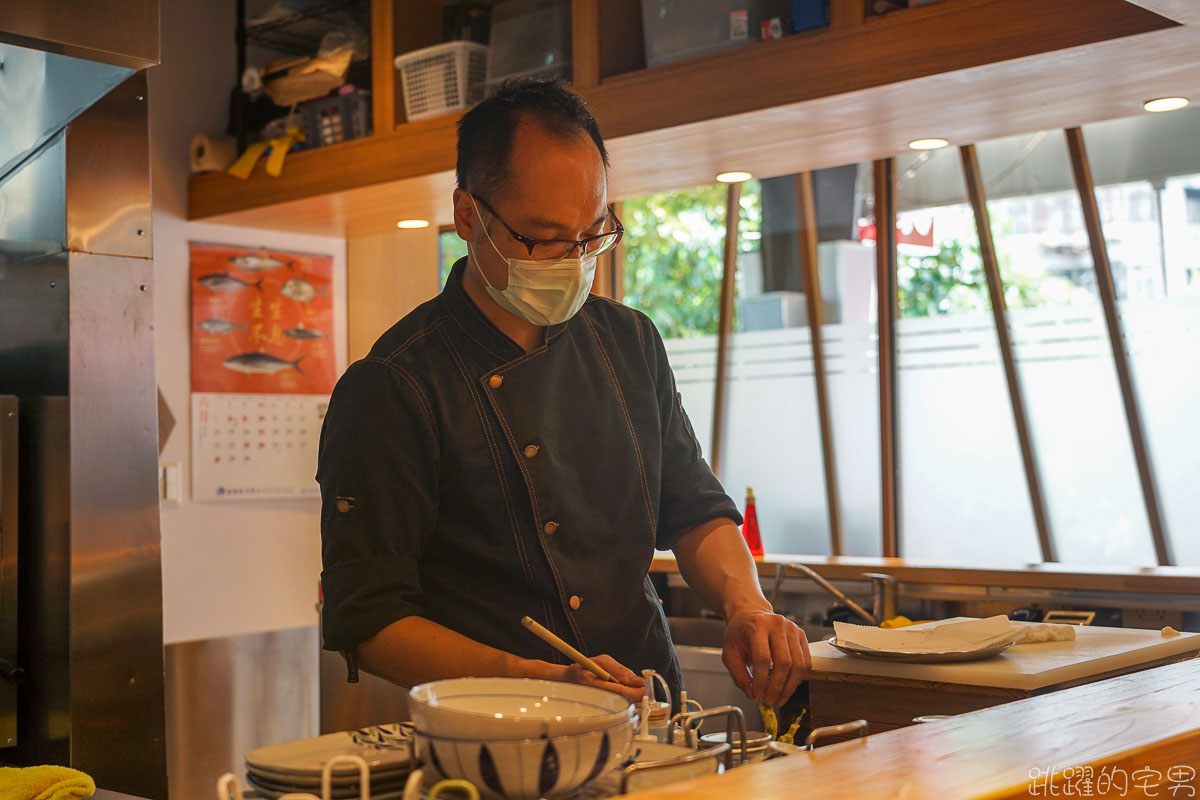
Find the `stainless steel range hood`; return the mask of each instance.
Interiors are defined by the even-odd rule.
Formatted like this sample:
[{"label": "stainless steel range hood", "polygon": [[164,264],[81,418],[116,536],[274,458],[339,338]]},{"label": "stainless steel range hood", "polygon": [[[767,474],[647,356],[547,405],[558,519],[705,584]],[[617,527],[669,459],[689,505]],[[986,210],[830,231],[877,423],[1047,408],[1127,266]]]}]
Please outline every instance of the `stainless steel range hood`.
[{"label": "stainless steel range hood", "polygon": [[0,397],[0,434],[0,659],[24,672],[23,678],[0,663],[0,764],[59,763],[85,770],[105,789],[158,798],[166,796],[163,667],[148,144],[145,73],[133,71],[157,60],[157,3],[152,0],[74,2],[29,0],[0,6]]}]

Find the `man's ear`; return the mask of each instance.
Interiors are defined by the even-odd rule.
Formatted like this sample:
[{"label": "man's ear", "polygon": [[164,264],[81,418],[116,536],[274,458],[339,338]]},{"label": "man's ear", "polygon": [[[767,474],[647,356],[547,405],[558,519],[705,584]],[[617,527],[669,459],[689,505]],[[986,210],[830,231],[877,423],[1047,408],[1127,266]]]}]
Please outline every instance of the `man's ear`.
[{"label": "man's ear", "polygon": [[470,243],[473,239],[475,226],[479,221],[471,198],[466,191],[456,188],[453,193],[454,217],[454,225],[457,233],[462,240]]}]

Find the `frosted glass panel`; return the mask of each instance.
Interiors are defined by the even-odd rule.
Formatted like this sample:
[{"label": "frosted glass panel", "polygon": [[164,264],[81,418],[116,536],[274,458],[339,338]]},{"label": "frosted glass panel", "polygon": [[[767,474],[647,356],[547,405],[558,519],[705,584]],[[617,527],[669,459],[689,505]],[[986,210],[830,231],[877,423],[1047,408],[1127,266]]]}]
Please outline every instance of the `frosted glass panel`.
[{"label": "frosted glass panel", "polygon": [[1200,566],[1200,535],[1197,530],[1200,513],[1200,417],[1200,365],[1196,356],[1200,351],[1200,298],[1170,302],[1129,304],[1123,308],[1123,319],[1160,497],[1176,563],[1186,566]]},{"label": "frosted glass panel", "polygon": [[722,480],[730,494],[739,499],[748,485],[754,487],[760,530],[766,552],[822,554],[830,553],[823,472],[809,328],[788,328],[766,331],[736,333],[731,339],[728,393],[728,419]]},{"label": "frosted glass panel", "polygon": [[975,562],[1023,563],[1041,561],[1022,465],[991,315],[975,314],[900,320],[897,326],[897,365],[901,550],[904,557]]},{"label": "frosted glass panel", "polygon": [[844,551],[846,555],[877,556],[882,554],[881,521],[881,496],[878,376],[878,342],[875,324],[829,324],[822,326],[825,346],[827,382],[835,448]]},{"label": "frosted glass panel", "polygon": [[[1096,279],[1077,193],[1050,181],[1050,191],[1039,190],[1039,177],[1069,171],[1069,156],[1062,131],[987,142],[978,147],[981,171],[986,185],[1026,186],[1027,194],[991,193],[988,204],[1001,274],[1010,310],[1015,355],[1024,386],[1029,419],[1046,496],[1051,528],[1061,561],[1131,566],[1155,563],[1150,535],[1111,351],[1096,290]],[[1115,267],[1120,295],[1130,289],[1132,273]]]},{"label": "frosted glass panel", "polygon": [[[701,336],[689,338],[665,339],[664,343],[668,357],[685,410],[692,424],[695,434],[707,457],[712,439],[713,410],[716,360],[716,336]],[[737,497],[737,492],[731,491],[731,496]]]}]

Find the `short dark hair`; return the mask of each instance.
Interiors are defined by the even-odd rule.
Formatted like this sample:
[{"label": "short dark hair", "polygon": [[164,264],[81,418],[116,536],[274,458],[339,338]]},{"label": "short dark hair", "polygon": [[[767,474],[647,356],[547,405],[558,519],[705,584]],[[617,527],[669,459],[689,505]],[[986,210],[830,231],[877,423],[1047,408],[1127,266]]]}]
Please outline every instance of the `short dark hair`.
[{"label": "short dark hair", "polygon": [[598,149],[606,170],[609,165],[608,154],[598,125],[582,98],[570,90],[564,81],[556,79],[532,78],[518,78],[505,81],[497,93],[479,103],[459,119],[456,170],[458,188],[492,198],[506,180],[515,129],[524,122],[533,122],[564,138],[580,134],[589,136]]}]

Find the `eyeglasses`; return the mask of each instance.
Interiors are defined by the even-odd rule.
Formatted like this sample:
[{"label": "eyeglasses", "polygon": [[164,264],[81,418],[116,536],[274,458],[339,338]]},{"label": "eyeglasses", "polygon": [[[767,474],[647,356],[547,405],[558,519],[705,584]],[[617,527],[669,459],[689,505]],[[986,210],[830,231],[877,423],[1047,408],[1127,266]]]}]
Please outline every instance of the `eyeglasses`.
[{"label": "eyeglasses", "polygon": [[507,224],[489,204],[477,195],[471,195],[505,227],[514,239],[525,246],[532,260],[554,260],[568,257],[578,248],[580,255],[597,256],[612,249],[621,239],[624,228],[610,205],[609,214],[615,226],[613,230],[576,240],[570,239],[533,239],[520,234]]}]

